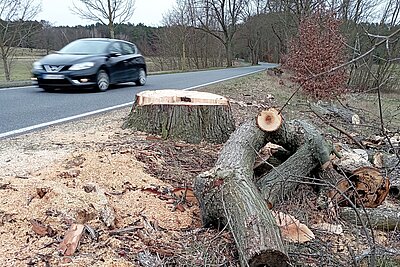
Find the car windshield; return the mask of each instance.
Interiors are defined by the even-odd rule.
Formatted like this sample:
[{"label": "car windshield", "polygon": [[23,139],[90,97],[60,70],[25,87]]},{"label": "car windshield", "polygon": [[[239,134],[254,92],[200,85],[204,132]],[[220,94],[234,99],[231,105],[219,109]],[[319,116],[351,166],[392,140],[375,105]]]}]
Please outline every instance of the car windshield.
[{"label": "car windshield", "polygon": [[109,42],[100,40],[78,40],[69,44],[60,50],[59,53],[66,54],[104,54],[106,51],[106,49],[109,44]]}]

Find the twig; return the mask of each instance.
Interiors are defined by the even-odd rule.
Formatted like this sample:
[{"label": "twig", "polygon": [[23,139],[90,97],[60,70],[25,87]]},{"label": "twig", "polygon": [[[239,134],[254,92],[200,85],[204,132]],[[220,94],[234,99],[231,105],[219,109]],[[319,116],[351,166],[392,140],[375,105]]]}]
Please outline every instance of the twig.
[{"label": "twig", "polygon": [[321,120],[328,125],[333,128],[345,135],[349,138],[362,149],[365,149],[365,147],[357,140],[346,131],[343,129],[337,126],[323,118],[310,106],[310,110]]},{"label": "twig", "polygon": [[123,228],[110,231],[109,230],[109,235],[111,236],[124,234],[127,233],[133,232],[139,229],[143,229],[145,227],[142,225],[137,225],[139,226],[135,226]]}]

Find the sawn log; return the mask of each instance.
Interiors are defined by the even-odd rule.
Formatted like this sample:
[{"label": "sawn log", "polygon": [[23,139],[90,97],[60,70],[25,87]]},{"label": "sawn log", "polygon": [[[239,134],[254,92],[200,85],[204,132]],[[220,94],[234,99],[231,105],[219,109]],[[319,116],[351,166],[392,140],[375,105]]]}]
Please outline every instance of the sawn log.
[{"label": "sawn log", "polygon": [[238,249],[241,266],[266,266],[275,267],[288,266],[288,257],[285,251],[277,224],[264,199],[253,182],[253,170],[256,154],[265,144],[266,133],[258,127],[255,120],[251,120],[237,129],[224,146],[214,168],[196,177],[194,185],[194,191],[199,201],[200,205],[203,224],[227,225],[232,234]]}]

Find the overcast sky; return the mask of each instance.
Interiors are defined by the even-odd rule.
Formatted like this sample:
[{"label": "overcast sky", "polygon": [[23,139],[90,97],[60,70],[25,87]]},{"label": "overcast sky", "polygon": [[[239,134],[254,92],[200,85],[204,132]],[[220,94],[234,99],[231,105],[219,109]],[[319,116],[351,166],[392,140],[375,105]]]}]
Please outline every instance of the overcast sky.
[{"label": "overcast sky", "polygon": [[[76,15],[71,12],[72,5],[73,1],[79,1],[77,0],[42,0],[42,11],[37,15],[36,19],[49,21],[53,26],[65,26],[67,25],[71,26],[92,24],[93,22],[81,19]],[[159,26],[163,17],[163,14],[173,7],[175,0],[136,0],[135,11],[130,22],[135,24],[142,23],[148,26]]]}]

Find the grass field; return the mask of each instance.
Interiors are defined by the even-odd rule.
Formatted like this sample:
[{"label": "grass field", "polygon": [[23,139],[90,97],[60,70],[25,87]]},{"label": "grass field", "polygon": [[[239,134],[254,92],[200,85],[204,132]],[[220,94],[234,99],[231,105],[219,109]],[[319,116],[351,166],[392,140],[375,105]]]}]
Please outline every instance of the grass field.
[{"label": "grass field", "polygon": [[[11,65],[11,81],[28,81],[31,75],[30,72],[31,71],[33,62],[34,62],[43,56],[46,55],[46,51],[41,49],[18,48],[15,52],[14,59]],[[3,65],[1,61],[0,68],[0,83],[6,83]]]}]

